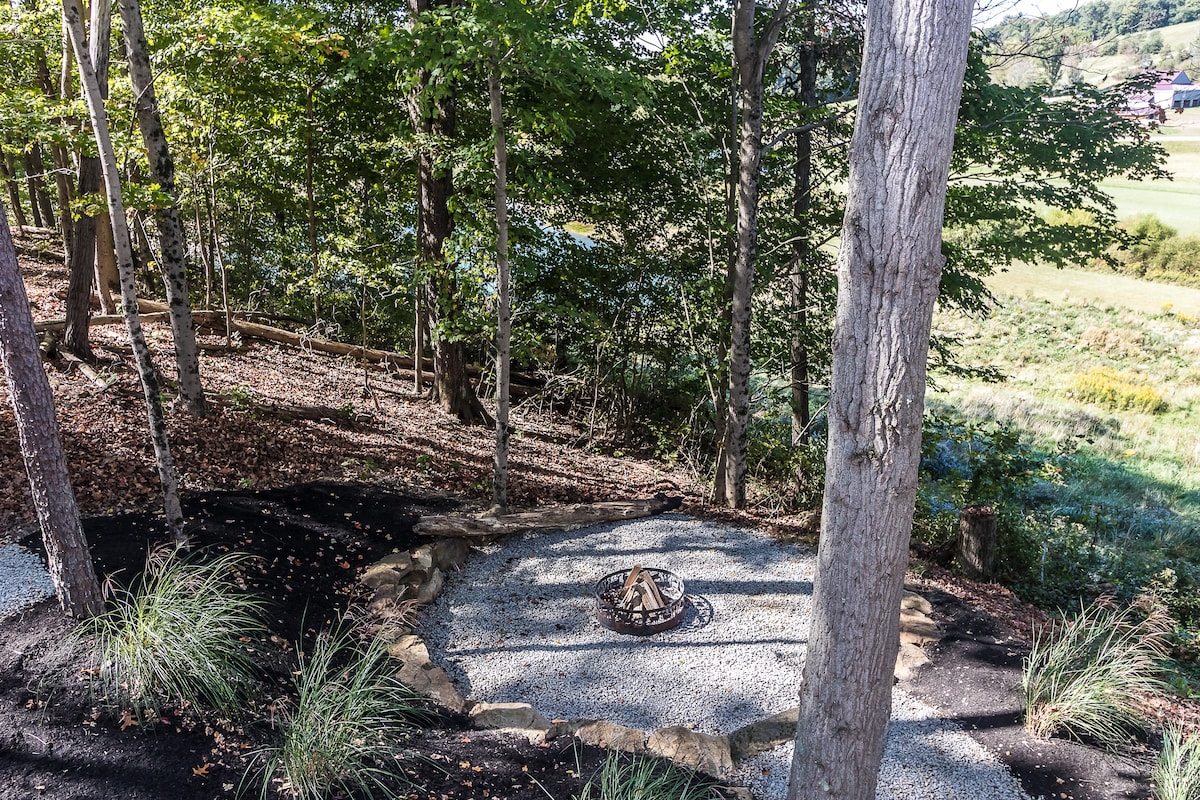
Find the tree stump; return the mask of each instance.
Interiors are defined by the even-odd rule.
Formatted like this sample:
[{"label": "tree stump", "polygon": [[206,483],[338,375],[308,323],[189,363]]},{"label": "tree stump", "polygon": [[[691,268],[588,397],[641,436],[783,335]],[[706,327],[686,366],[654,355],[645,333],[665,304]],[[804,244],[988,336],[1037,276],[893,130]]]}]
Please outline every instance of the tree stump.
[{"label": "tree stump", "polygon": [[994,564],[998,522],[998,515],[994,508],[987,506],[971,506],[961,510],[960,515],[956,557],[965,574],[972,579],[983,579],[990,578]]}]

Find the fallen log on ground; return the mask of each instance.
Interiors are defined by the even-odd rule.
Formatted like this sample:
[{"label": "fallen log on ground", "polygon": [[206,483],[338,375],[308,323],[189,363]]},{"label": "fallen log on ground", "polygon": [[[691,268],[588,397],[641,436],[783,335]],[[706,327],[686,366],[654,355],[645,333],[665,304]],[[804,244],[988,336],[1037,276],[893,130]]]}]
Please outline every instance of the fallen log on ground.
[{"label": "fallen log on ground", "polygon": [[[235,312],[230,316],[230,329],[246,337],[266,340],[323,353],[343,356],[378,363],[386,363],[405,369],[414,369],[414,361],[412,356],[313,337],[246,320],[242,314]],[[534,376],[520,373],[512,373],[510,392],[516,396],[529,396],[543,389],[542,382]],[[168,305],[157,301],[138,299],[139,315],[142,322],[169,321]],[[226,316],[222,310],[192,310],[192,319],[197,324],[224,328]],[[92,326],[122,324],[125,317],[118,315],[93,315],[88,322]],[[34,323],[38,332],[64,330],[66,323],[65,319],[53,319]],[[422,362],[423,372],[432,377],[434,369],[432,359],[424,358]],[[472,377],[477,377],[483,372],[478,366],[468,365],[467,372]]]},{"label": "fallen log on ground", "polygon": [[[89,326],[96,326],[124,324],[125,319],[123,314],[114,314],[110,315],[94,315],[89,318]],[[65,329],[66,319],[51,319],[35,322],[35,331],[40,332],[53,331],[60,332]],[[160,322],[169,320],[169,314],[165,312],[139,314],[139,319],[143,322]]]},{"label": "fallen log on ground", "polygon": [[682,503],[682,498],[659,495],[649,500],[612,501],[587,504],[561,505],[497,516],[476,517],[455,515],[424,516],[412,529],[419,535],[487,540],[495,537],[533,530],[552,529],[653,516],[677,509]]},{"label": "fallen log on ground", "polygon": [[63,251],[54,249],[50,247],[32,247],[27,245],[17,244],[13,244],[17,253],[24,256],[46,261],[61,263],[65,261],[65,254]]}]

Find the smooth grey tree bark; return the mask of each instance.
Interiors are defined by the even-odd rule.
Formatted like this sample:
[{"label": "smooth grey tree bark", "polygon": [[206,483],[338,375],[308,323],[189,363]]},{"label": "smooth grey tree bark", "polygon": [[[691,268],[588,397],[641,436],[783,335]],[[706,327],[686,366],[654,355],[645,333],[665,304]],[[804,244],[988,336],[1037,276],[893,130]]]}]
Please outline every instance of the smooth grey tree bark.
[{"label": "smooth grey tree bark", "polygon": [[916,494],[930,326],[943,263],[941,235],[949,164],[967,54],[973,0],[868,0],[859,100],[850,153],[849,192],[838,261],[839,289],[834,338],[826,480],[818,563],[789,794],[790,800],[872,800],[890,713],[891,690],[899,637],[898,618]]},{"label": "smooth grey tree bark", "polygon": [[732,283],[732,312],[729,363],[729,398],[725,431],[725,475],[723,487],[725,504],[734,508],[744,507],[746,498],[746,454],[750,399],[749,382],[750,366],[751,305],[756,257],[757,227],[762,150],[763,80],[765,67],[789,11],[789,0],[781,0],[762,36],[756,36],[754,25],[756,3],[752,0],[737,0],[733,7],[732,32],[734,59],[738,70],[741,124],[739,138],[736,238]]},{"label": "smooth grey tree bark", "polygon": [[160,388],[151,355],[146,343],[138,314],[134,267],[130,233],[121,195],[120,180],[108,126],[104,101],[84,40],[84,32],[77,0],[63,0],[63,18],[71,39],[100,157],[119,271],[123,311],[145,399],[151,436],[164,497],[164,508],[167,524],[178,543],[185,543],[175,467],[169,446],[166,422],[159,393]]},{"label": "smooth grey tree bark", "polygon": [[21,276],[4,208],[0,205],[0,355],[17,426],[21,449],[44,542],[51,579],[61,606],[66,613],[78,617],[94,615],[104,610],[101,587],[95,574],[72,488],[55,413],[52,391],[44,371],[27,295]]},{"label": "smooth grey tree bark", "polygon": [[171,205],[157,207],[154,211],[161,253],[160,265],[163,276],[170,315],[177,369],[179,397],[186,409],[195,416],[204,416],[206,406],[200,375],[198,356],[188,288],[186,235],[179,215],[174,163],[162,124],[153,84],[153,77],[138,0],[119,0],[119,8],[123,26],[131,81],[135,98],[137,118],[147,152],[151,177],[171,199]]}]

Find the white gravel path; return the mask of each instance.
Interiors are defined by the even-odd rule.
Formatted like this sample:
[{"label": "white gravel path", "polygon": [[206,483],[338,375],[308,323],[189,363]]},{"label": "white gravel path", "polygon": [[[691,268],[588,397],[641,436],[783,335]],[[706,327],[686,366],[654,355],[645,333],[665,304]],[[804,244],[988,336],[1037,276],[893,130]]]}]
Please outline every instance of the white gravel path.
[{"label": "white gravel path", "polygon": [[4,619],[53,594],[53,589],[48,572],[40,557],[19,545],[10,543],[0,545],[0,619]]},{"label": "white gravel path", "polygon": [[[449,576],[445,592],[425,615],[422,632],[433,654],[469,698],[493,702],[528,702],[550,718],[600,718],[648,731],[671,725],[687,725],[706,733],[725,733],[796,704],[816,556],[810,549],[779,544],[763,534],[677,516],[662,517],[512,538],[472,555],[462,570]],[[938,720],[935,711],[897,690],[878,797],[897,800],[926,800],[961,797],[973,800],[1025,800],[1026,796],[1006,768],[950,723]],[[603,628],[592,618],[591,586],[603,575],[638,563],[668,569],[684,578],[694,605],[679,628],[646,638],[621,635]],[[778,800],[784,796],[791,754],[789,745],[743,763],[734,779],[751,786],[759,800]]]}]

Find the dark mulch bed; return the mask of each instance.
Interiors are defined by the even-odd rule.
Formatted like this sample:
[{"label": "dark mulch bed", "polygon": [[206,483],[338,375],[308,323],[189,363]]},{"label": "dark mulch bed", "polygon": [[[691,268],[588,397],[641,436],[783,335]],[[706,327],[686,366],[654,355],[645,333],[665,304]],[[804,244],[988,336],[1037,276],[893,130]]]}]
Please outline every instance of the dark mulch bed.
[{"label": "dark mulch bed", "polygon": [[[194,494],[184,500],[189,530],[198,548],[215,553],[238,551],[258,557],[261,567],[246,574],[251,590],[271,601],[269,620],[272,638],[250,643],[265,680],[259,715],[237,722],[161,709],[160,723],[122,726],[120,710],[98,707],[76,655],[64,651],[63,638],[69,626],[52,600],[43,602],[0,626],[0,798],[119,798],[190,800],[233,797],[244,777],[249,753],[272,737],[266,705],[285,692],[297,642],[362,599],[354,581],[361,569],[395,549],[412,549],[422,541],[410,529],[421,514],[449,511],[456,503],[362,484],[318,483],[282,489]],[[1010,765],[1031,795],[1064,800],[1114,800],[1147,797],[1148,749],[1134,749],[1128,758],[1114,758],[1092,748],[1060,740],[1032,741],[1020,728],[1018,687],[1023,646],[1002,624],[943,591],[925,589],[946,638],[929,648],[933,660],[904,688],[945,712]],[[472,730],[465,719],[443,712],[434,721],[414,729],[407,743],[407,784],[398,784],[401,796],[412,800],[567,799],[579,794],[583,780],[595,773],[604,758],[602,751],[563,739],[536,746],[519,737]],[[149,514],[127,514],[86,520],[86,527],[99,571],[125,584],[140,572],[148,549],[166,538],[161,521]]]},{"label": "dark mulch bed", "polygon": [[[160,723],[122,726],[120,710],[97,706],[75,654],[66,652],[62,640],[69,626],[53,601],[45,601],[0,626],[0,798],[97,798],[196,800],[234,796],[241,782],[250,752],[273,735],[266,721],[251,718],[236,722],[160,709]],[[354,580],[362,568],[394,549],[410,549],[421,542],[410,530],[420,514],[447,511],[455,502],[412,496],[375,486],[320,483],[278,490],[202,493],[184,499],[188,527],[197,547],[216,552],[239,551],[258,557],[263,568],[248,571],[249,588],[271,600],[269,621],[273,638],[248,644],[263,671],[265,693],[283,692],[302,626],[312,632],[358,599]],[[602,751],[563,739],[536,746],[519,737],[471,730],[465,719],[442,712],[434,721],[414,730],[408,742],[407,784],[398,784],[401,796],[417,800],[463,798],[570,798],[603,761]],[[166,538],[161,521],[144,513],[88,519],[85,525],[99,571],[125,584],[140,572],[148,549]],[[257,786],[249,786],[246,794],[258,796]]]},{"label": "dark mulch bed", "polygon": [[934,607],[933,617],[944,633],[941,641],[926,648],[932,663],[921,668],[904,689],[941,711],[1012,768],[1030,795],[1063,800],[1113,800],[1149,797],[1149,774],[1155,754],[1141,742],[1130,740],[1128,753],[1114,756],[1099,749],[1063,739],[1038,740],[1030,737],[1022,727],[1021,666],[1029,648],[998,620],[976,610],[944,591],[921,591]]}]

